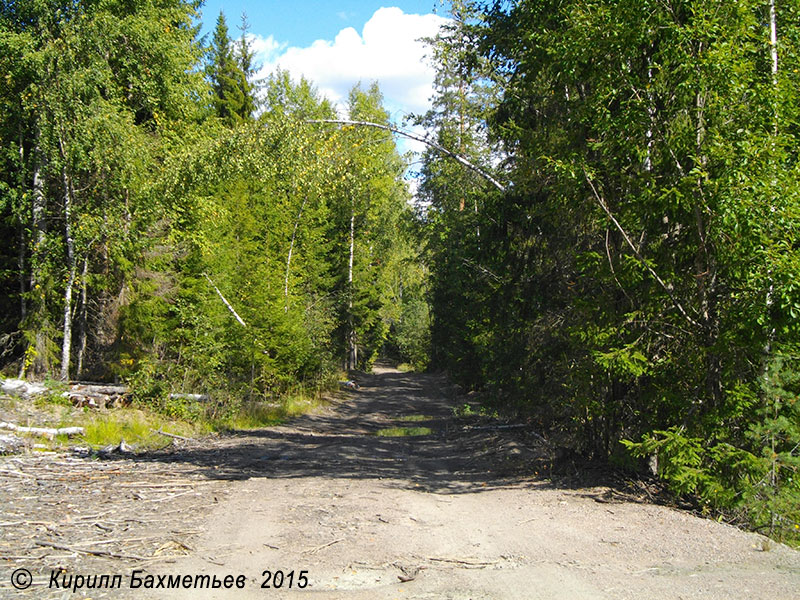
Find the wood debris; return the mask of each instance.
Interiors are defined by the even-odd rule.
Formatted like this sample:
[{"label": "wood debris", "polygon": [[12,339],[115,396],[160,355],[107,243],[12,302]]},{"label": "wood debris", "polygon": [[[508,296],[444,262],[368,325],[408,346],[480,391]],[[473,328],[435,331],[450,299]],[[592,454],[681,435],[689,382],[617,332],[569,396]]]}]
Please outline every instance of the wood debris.
[{"label": "wood debris", "polygon": [[0,422],[0,429],[10,430],[20,433],[27,433],[42,436],[52,440],[59,435],[64,435],[69,437],[78,435],[82,435],[86,432],[83,427],[46,428],[42,427],[28,427],[6,422]]},{"label": "wood debris", "polygon": [[[26,561],[44,573],[63,568],[76,572],[99,567],[103,561],[113,561],[129,565],[186,554],[194,545],[194,537],[203,533],[203,520],[209,504],[199,496],[199,489],[207,491],[220,483],[208,479],[202,469],[191,463],[151,461],[132,454],[115,452],[104,456],[78,457],[66,454],[29,454],[0,458],[0,504],[3,508],[0,523],[0,558]],[[176,515],[180,515],[180,527],[172,528]]]}]

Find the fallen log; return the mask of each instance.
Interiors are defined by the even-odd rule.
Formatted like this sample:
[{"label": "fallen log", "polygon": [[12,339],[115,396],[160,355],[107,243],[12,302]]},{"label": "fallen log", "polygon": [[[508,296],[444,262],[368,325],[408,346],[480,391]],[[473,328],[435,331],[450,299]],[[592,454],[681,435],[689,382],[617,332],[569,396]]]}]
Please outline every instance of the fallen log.
[{"label": "fallen log", "polygon": [[4,379],[0,381],[0,389],[3,393],[24,398],[28,398],[46,393],[49,389],[41,384],[33,383],[18,379]]},{"label": "fallen log", "polygon": [[[93,408],[100,408],[111,407],[120,402],[127,403],[131,392],[130,387],[123,385],[79,382],[71,385],[68,390],[61,393],[61,397],[67,398],[77,407],[87,406]],[[27,399],[44,394],[50,391],[46,386],[17,379],[5,379],[0,381],[0,389],[3,393],[20,397]],[[205,394],[185,393],[172,393],[168,396],[173,399],[196,401],[200,402],[209,400],[209,395]]]},{"label": "fallen log", "polygon": [[88,383],[75,383],[70,386],[70,392],[77,393],[84,393],[88,395],[96,394],[99,395],[124,395],[130,392],[129,391],[128,387],[123,385],[98,384]]},{"label": "fallen log", "polygon": [[4,422],[0,422],[0,429],[4,429],[14,431],[20,433],[27,433],[42,436],[51,439],[58,435],[65,435],[69,437],[77,435],[84,435],[85,431],[83,427],[48,428],[20,426],[12,423]]},{"label": "fallen log", "polygon": [[172,393],[169,395],[170,399],[181,399],[199,401],[207,401],[209,398],[209,396],[205,394],[176,393],[175,393]]}]

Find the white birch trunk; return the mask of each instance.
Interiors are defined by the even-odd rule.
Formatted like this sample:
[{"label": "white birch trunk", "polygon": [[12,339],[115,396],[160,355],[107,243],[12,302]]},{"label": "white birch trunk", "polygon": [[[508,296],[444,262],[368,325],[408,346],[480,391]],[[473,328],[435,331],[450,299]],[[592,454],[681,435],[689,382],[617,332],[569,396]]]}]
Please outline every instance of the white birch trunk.
[{"label": "white birch trunk", "polygon": [[289,305],[288,300],[289,285],[290,265],[296,238],[296,236],[302,214],[308,199],[306,195],[302,204],[296,220],[291,238],[290,245],[287,258],[284,287],[285,304],[284,311],[288,312]]},{"label": "white birch trunk", "polygon": [[64,309],[63,332],[60,378],[63,382],[69,380],[69,368],[71,355],[72,335],[72,293],[76,276],[76,259],[71,225],[72,195],[69,179],[65,166],[62,170],[62,181],[64,188],[64,202],[65,236],[67,252],[67,258],[69,273],[64,298]]},{"label": "white birch trunk", "polygon": [[356,336],[353,317],[353,277],[354,255],[355,225],[355,204],[353,199],[352,203],[350,225],[349,263],[348,270],[348,325],[349,329],[348,334],[348,349],[347,370],[355,369],[357,364],[357,351]]},{"label": "white birch trunk", "polygon": [[80,379],[83,369],[83,363],[87,342],[87,321],[88,309],[87,305],[88,295],[87,284],[88,270],[88,256],[84,257],[81,279],[81,305],[79,329],[79,336],[77,360],[76,371],[76,377]]},{"label": "white birch trunk", "polygon": [[[778,132],[778,78],[779,70],[776,5],[775,0],[770,0],[770,33],[771,67],[774,98],[773,103],[774,107],[773,142],[773,151]],[[772,349],[772,343],[775,333],[775,328],[771,327],[767,334],[767,339],[764,350],[765,358],[763,369],[765,379],[769,366],[769,359]],[[770,269],[769,274],[770,283],[766,297],[766,311],[769,315],[773,299],[774,284],[772,280],[772,273]],[[777,484],[776,460],[773,457],[770,471],[770,484],[774,489]],[[770,438],[771,456],[776,458],[776,442],[774,433]],[[771,528],[775,526],[776,514],[771,511]],[[774,204],[770,207],[770,212],[774,212],[776,208]],[[777,187],[777,181],[773,177],[773,186]],[[777,413],[773,416],[777,419]]]},{"label": "white birch trunk", "polygon": [[[23,321],[27,314],[27,307],[25,295],[26,291],[26,277],[25,273],[26,267],[26,237],[24,224],[20,222],[18,233],[18,271],[20,298],[20,316]],[[19,142],[19,151],[20,165],[25,165],[24,140],[21,123],[20,125]]]},{"label": "white birch trunk", "polygon": [[222,301],[234,317],[242,326],[247,327],[247,324],[243,320],[238,314],[233,307],[214,283],[207,274],[203,274],[214,289]]},{"label": "white birch trunk", "polygon": [[[778,50],[776,0],[770,0],[769,6],[770,22],[770,39],[771,69],[773,89],[773,138],[771,144],[774,156],[775,143],[778,132],[778,111],[777,92],[779,68]],[[772,342],[776,329],[772,327],[767,333],[767,338],[764,348],[764,358],[763,373],[766,377],[769,357],[772,350]],[[766,314],[770,312],[773,301],[774,284],[772,278],[772,272],[771,267],[768,271],[769,284],[765,300]],[[770,213],[774,213],[776,209],[774,200],[770,207]],[[773,176],[772,182],[773,188],[777,187],[777,179]]]},{"label": "white birch trunk", "polygon": [[[37,329],[34,345],[35,356],[32,365],[34,375],[42,375],[49,369],[46,334],[45,333],[46,317],[43,292],[40,288],[41,284],[41,256],[44,248],[47,226],[45,218],[47,203],[42,172],[44,165],[44,159],[39,144],[39,132],[37,128],[33,153],[32,202],[31,221],[33,233],[30,272],[30,290],[33,296],[33,309],[39,322],[35,325]],[[27,361],[23,360],[20,367],[19,378],[25,378]]]},{"label": "white birch trunk", "polygon": [[772,65],[773,86],[777,86],[777,81],[779,66],[778,58],[777,35],[777,26],[776,5],[775,0],[770,0],[770,42]]}]

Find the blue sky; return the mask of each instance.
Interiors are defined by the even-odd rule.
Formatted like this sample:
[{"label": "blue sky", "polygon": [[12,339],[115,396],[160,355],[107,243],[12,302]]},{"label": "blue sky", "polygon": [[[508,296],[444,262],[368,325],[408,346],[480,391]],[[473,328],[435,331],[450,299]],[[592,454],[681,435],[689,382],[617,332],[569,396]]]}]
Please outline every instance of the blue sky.
[{"label": "blue sky", "polygon": [[208,0],[202,10],[203,32],[212,31],[220,9],[224,12],[233,35],[238,33],[237,26],[243,12],[247,14],[253,33],[267,37],[271,35],[277,40],[295,46],[307,46],[319,39],[333,40],[341,29],[350,26],[359,31],[378,8],[396,6],[408,14],[429,14],[435,11],[442,12],[441,0],[387,0],[383,2],[367,0],[299,0],[292,2],[270,0],[265,2]]}]

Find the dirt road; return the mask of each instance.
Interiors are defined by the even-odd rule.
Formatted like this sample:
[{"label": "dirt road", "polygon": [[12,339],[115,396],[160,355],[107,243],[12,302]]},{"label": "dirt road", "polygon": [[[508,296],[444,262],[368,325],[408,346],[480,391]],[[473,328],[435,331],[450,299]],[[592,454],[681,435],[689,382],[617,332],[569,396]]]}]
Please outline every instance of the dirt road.
[{"label": "dirt road", "polygon": [[[383,369],[366,379],[354,398],[324,412],[236,440],[229,449],[185,457],[213,471],[226,470],[242,477],[208,517],[206,531],[189,557],[149,569],[158,574],[246,575],[245,588],[207,593],[207,597],[234,598],[292,597],[374,599],[485,599],[762,598],[771,600],[800,598],[800,553],[774,544],[764,551],[764,538],[669,508],[622,499],[609,488],[560,488],[518,472],[529,458],[520,448],[493,449],[491,431],[453,428],[452,408],[443,393],[444,379]],[[375,435],[382,428],[428,426],[433,433],[420,437],[384,437]],[[266,569],[272,572],[271,589],[262,588]],[[281,589],[276,589],[276,571],[282,571]],[[198,598],[197,590],[184,593],[185,598]],[[517,455],[517,462],[499,459]]]},{"label": "dirt road", "polygon": [[[481,420],[453,418],[453,392],[443,377],[380,369],[362,380],[362,389],[314,414],[298,418],[288,425],[176,445],[171,451],[138,455],[110,455],[98,461],[78,456],[20,456],[1,459],[0,482],[0,598],[193,598],[260,599],[264,598],[481,600],[488,599],[800,599],[800,553],[757,536],[629,495],[619,489],[585,484],[586,478],[551,481],[537,475],[548,460],[535,434],[519,429],[500,429]],[[76,576],[118,573],[122,584],[112,589],[61,589]],[[30,570],[33,585],[24,592],[12,588],[12,571]],[[216,576],[219,589],[163,589],[155,586],[178,582],[204,586]],[[51,583],[57,573],[60,588]]]}]

